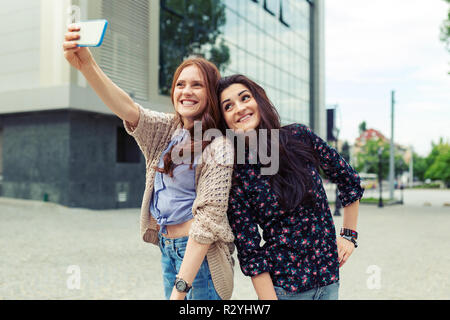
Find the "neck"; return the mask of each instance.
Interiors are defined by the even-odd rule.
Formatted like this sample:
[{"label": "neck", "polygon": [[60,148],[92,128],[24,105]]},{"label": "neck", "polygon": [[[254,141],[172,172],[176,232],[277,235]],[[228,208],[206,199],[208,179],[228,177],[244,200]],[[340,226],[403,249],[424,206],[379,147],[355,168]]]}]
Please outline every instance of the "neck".
[{"label": "neck", "polygon": [[189,130],[193,127],[194,123],[191,119],[181,118],[181,123],[182,121],[183,127],[184,129]]}]

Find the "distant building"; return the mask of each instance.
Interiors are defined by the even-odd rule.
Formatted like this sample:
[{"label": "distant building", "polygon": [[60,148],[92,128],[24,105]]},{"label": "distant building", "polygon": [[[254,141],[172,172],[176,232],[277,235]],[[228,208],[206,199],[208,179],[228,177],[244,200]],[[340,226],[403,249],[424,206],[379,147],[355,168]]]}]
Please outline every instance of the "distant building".
[{"label": "distant building", "polygon": [[365,144],[367,140],[376,140],[380,139],[384,142],[390,141],[381,133],[381,132],[375,129],[367,129],[357,138],[355,142],[355,146],[361,146]]},{"label": "distant building", "polygon": [[119,86],[144,107],[163,112],[174,112],[167,93],[169,83],[175,67],[189,54],[201,54],[217,63],[223,75],[242,72],[257,81],[264,87],[280,113],[283,123],[300,122],[308,125],[321,136],[325,137],[324,72],[324,43],[323,0],[179,0],[132,0],[23,0],[11,1],[0,7],[0,16],[3,26],[0,39],[5,44],[0,50],[0,196],[50,201],[68,206],[101,209],[140,206],[145,185],[145,165],[143,157],[134,140],[125,133],[122,122],[102,103],[79,72],[69,66],[63,55],[62,43],[69,19],[79,16],[82,20],[104,18],[110,21],[103,45],[91,50],[96,60],[107,75]]}]

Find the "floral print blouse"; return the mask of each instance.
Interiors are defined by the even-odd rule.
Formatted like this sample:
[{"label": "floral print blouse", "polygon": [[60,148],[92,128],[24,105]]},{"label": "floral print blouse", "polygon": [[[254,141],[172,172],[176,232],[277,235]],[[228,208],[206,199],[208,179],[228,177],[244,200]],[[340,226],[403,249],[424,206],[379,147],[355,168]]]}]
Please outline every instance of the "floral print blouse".
[{"label": "floral print blouse", "polygon": [[[280,207],[277,197],[269,182],[269,176],[260,174],[261,163],[251,164],[246,163],[235,167],[229,201],[228,214],[229,222],[234,234],[241,270],[247,276],[253,276],[269,271],[274,285],[293,293],[303,292],[318,286],[326,286],[339,280],[339,268],[335,229],[330,208],[318,169],[309,165],[315,186],[315,205],[299,205],[295,210],[285,211]],[[336,151],[307,127],[299,123],[288,126],[294,136],[313,147],[318,156],[322,170],[332,182],[337,184],[342,207],[361,199],[364,190],[361,188],[359,175]],[[258,228],[262,229],[263,244]]]}]

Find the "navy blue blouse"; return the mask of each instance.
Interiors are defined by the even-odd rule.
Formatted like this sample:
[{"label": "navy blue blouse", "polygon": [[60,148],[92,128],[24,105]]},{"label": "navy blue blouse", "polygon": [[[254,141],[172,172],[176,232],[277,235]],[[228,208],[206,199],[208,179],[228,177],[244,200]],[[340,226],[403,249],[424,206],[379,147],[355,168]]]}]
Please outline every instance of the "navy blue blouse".
[{"label": "navy blue blouse", "polygon": [[[335,229],[330,208],[318,169],[309,165],[315,186],[315,205],[301,205],[290,211],[285,211],[281,208],[277,197],[269,182],[270,176],[260,174],[261,164],[246,164],[236,166],[233,176],[234,181],[230,193],[228,213],[229,221],[234,234],[241,270],[246,276],[253,276],[266,272],[270,273],[274,285],[291,292],[298,293],[320,286],[328,285],[339,280],[339,268]],[[342,205],[346,206],[360,199],[365,191],[361,188],[359,175],[336,151],[307,127],[300,124],[294,124],[287,127],[293,134],[304,142],[313,147],[318,156],[322,170],[332,182],[337,184]],[[265,243],[261,245],[261,237],[258,226],[262,229],[262,235]]]}]

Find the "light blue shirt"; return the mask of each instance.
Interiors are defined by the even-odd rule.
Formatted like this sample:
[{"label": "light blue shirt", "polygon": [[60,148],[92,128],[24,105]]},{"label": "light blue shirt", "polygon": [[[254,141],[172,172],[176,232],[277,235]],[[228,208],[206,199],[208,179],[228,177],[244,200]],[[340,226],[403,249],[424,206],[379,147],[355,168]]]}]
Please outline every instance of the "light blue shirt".
[{"label": "light blue shirt", "polygon": [[[162,233],[167,233],[166,226],[183,223],[193,218],[192,207],[196,196],[195,183],[195,173],[196,161],[194,161],[193,169],[190,169],[190,164],[185,164],[177,165],[173,173],[173,177],[156,171],[154,183],[154,188],[151,202],[150,203],[150,212],[160,226]],[[189,137],[188,130],[182,128],[180,133],[173,137],[168,146],[162,153],[158,166],[159,168],[163,168],[164,163],[163,160],[165,154],[170,151],[171,147],[178,143],[183,142]]]}]

